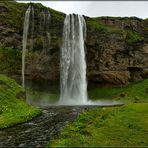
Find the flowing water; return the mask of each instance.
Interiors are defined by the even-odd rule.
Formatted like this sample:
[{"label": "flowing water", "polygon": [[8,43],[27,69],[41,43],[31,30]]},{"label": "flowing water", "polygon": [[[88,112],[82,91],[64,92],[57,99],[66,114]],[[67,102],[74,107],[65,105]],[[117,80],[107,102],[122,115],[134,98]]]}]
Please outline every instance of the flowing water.
[{"label": "flowing water", "polygon": [[[87,92],[86,69],[85,53],[84,46],[84,42],[86,35],[86,28],[85,21],[83,17],[79,15],[67,15],[64,22],[63,39],[63,46],[61,50],[61,88],[60,99],[58,103],[52,104],[53,98],[57,99],[58,90],[54,91],[50,88],[52,91],[52,95],[47,93],[41,92],[33,92],[28,93],[27,102],[33,105],[43,107],[42,115],[26,123],[20,124],[6,129],[0,130],[0,147],[45,147],[49,141],[57,136],[62,128],[69,122],[73,122],[81,111],[84,111],[100,105],[101,106],[119,106],[124,104],[118,101],[99,101],[93,102],[87,99]],[[27,37],[29,25],[29,20],[31,9],[30,5],[26,12],[25,16],[23,38],[23,43],[22,66],[22,80],[23,88],[25,82],[24,78],[25,62],[25,57],[27,41]],[[50,33],[46,32],[49,40],[50,38]],[[41,87],[45,92],[45,88],[47,89],[47,87],[44,88],[40,85],[40,89]],[[60,105],[73,105],[71,106],[58,106]],[[34,98],[31,96],[35,96],[35,100],[30,100]],[[39,101],[37,101],[37,96],[39,96]],[[48,19],[51,17],[48,15]],[[37,84],[34,86],[37,87]],[[28,90],[31,91],[31,88]],[[27,86],[27,80],[26,83]],[[43,101],[40,100],[43,99]]]},{"label": "flowing water", "polygon": [[46,147],[47,143],[48,145],[49,140],[54,139],[58,135],[60,131],[65,125],[65,124],[69,124],[69,123],[74,121],[79,113],[90,109],[95,107],[97,106],[56,106],[58,107],[54,107],[44,108],[41,116],[37,117],[31,121],[22,124],[16,125],[12,127],[6,129],[0,130],[0,146],[1,148],[8,147],[22,147],[27,148],[27,147],[31,148],[40,147]]},{"label": "flowing water", "polygon": [[[34,44],[33,46],[34,36],[34,28],[35,18],[34,10],[33,6],[29,6],[27,10],[26,11],[24,21],[23,39],[23,43],[22,58],[22,86],[25,87],[25,72],[26,66],[25,68],[26,55],[27,45],[28,33],[29,35],[28,31],[30,31],[31,35],[29,39],[32,42],[29,42],[29,49],[33,50]],[[41,51],[45,54],[48,54],[50,49],[50,42],[51,38],[49,30],[50,20],[51,20],[51,16],[49,12],[50,11],[41,11],[38,16],[39,18],[39,28],[37,28],[39,31],[38,35],[42,37],[42,44],[43,50]],[[50,55],[49,56],[50,58]]]},{"label": "flowing water", "polygon": [[34,36],[34,9],[35,8],[31,7],[31,49],[33,50]]},{"label": "flowing water", "polygon": [[48,144],[49,140],[53,139],[56,135],[57,136],[61,129],[69,122],[73,122],[76,118],[79,112],[86,110],[87,110],[91,107],[88,106],[66,107],[59,106],[57,107],[44,108],[41,116],[37,117],[31,121],[22,124],[16,125],[12,127],[6,129],[0,130],[0,146],[1,148],[8,147],[22,147],[26,148],[29,147],[33,148],[38,147],[44,147]]},{"label": "flowing water", "polygon": [[42,36],[42,48],[45,53],[47,53],[48,49],[49,51],[50,45],[50,38],[51,38],[50,36],[49,27],[51,19],[51,16],[48,10],[43,10],[45,11],[41,11],[38,16],[39,16],[39,32],[40,30],[39,36]]},{"label": "flowing water", "polygon": [[[106,105],[108,106],[113,105],[119,104],[122,102],[110,100],[103,101],[105,100],[93,101],[91,101],[91,99],[87,97],[87,88],[86,73],[86,69],[85,52],[84,43],[86,36],[86,24],[84,19],[81,15],[77,15],[71,14],[72,15],[67,15],[64,21],[63,38],[63,45],[61,49],[61,54],[60,65],[61,63],[60,72],[60,78],[61,82],[60,87],[60,99],[57,98],[59,98],[59,94],[57,91],[56,93],[45,91],[46,90],[39,91],[35,89],[35,91],[32,91],[32,89],[29,85],[29,89],[26,89],[27,97],[27,102],[34,105],[39,106],[46,106],[46,107],[54,105],[56,106],[59,105],[99,105],[97,106]],[[50,33],[48,29],[50,22],[51,17],[49,12],[47,11],[42,11],[39,15],[40,25],[40,29],[41,33],[45,35],[43,39],[43,46],[47,48],[42,50],[42,54],[47,54],[50,58],[50,56],[46,50],[49,46],[45,44],[44,43],[49,43],[50,45]],[[34,19],[34,12],[33,8],[29,6],[29,7],[26,12],[24,24],[23,45],[22,65],[23,87],[24,85],[25,56],[27,40],[27,36],[29,24],[29,18],[30,14]],[[48,83],[48,86],[46,86],[47,89],[52,87],[52,83]],[[26,79],[25,87],[27,88],[27,81]]]},{"label": "flowing water", "polygon": [[22,59],[22,85],[24,88],[25,84],[25,56],[26,52],[27,40],[29,25],[29,21],[31,9],[31,6],[29,6],[25,14],[24,24],[23,37],[23,44]]},{"label": "flowing water", "polygon": [[61,63],[60,76],[61,86],[60,99],[59,104],[67,104],[75,105],[86,104],[87,100],[87,91],[86,72],[86,64],[85,55],[84,42],[86,35],[86,26],[84,18],[80,15],[70,14],[71,15],[66,15],[66,17],[64,21],[63,38],[63,45],[61,49],[61,57],[60,61]]}]

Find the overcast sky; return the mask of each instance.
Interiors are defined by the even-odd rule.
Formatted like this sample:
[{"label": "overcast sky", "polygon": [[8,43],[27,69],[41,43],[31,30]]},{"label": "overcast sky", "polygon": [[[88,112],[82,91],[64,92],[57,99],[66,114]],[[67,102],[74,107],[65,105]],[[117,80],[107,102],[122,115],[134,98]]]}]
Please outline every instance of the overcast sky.
[{"label": "overcast sky", "polygon": [[[41,3],[45,6],[49,7],[62,12],[67,13],[65,14],[74,13],[86,15],[91,17],[102,16],[122,16],[120,17],[129,16],[135,16],[141,18],[148,18],[148,1],[31,1]],[[23,2],[28,3],[25,1],[20,1]]]}]

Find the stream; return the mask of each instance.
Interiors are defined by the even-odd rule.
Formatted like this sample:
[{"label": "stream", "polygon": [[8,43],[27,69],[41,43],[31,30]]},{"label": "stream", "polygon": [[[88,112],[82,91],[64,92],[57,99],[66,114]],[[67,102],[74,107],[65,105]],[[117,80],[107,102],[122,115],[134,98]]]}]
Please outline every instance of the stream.
[{"label": "stream", "polygon": [[[95,107],[110,106],[117,106],[124,105],[120,102],[112,102],[114,101],[106,102],[100,106],[96,105],[87,105],[67,106],[57,106],[53,105],[56,100],[57,102],[57,100],[59,96],[55,94],[59,94],[54,90],[59,90],[54,86],[47,89],[51,91],[48,91],[44,92],[45,89],[43,88],[47,88],[47,86],[40,85],[40,87],[32,90],[35,86],[37,87],[38,85],[28,85],[31,87],[28,90],[27,95],[27,99],[26,101],[30,104],[34,106],[38,106],[42,108],[42,114],[39,116],[25,123],[16,125],[12,127],[5,129],[0,130],[0,147],[34,147],[45,147],[51,139],[55,138],[59,133],[62,128],[68,123],[73,122],[77,117],[80,112],[85,111],[91,109]],[[51,104],[52,102],[53,104],[48,106],[48,104]],[[42,88],[42,91],[40,88]],[[36,90],[38,91],[33,91]],[[53,100],[51,99],[54,98]]]},{"label": "stream", "polygon": [[45,147],[49,141],[51,139],[55,137],[63,127],[66,123],[71,122],[75,120],[79,112],[92,108],[94,106],[55,106],[57,107],[52,107],[44,108],[42,113],[43,114],[38,117],[33,119],[33,120],[26,123],[20,124],[0,131],[0,147]]}]

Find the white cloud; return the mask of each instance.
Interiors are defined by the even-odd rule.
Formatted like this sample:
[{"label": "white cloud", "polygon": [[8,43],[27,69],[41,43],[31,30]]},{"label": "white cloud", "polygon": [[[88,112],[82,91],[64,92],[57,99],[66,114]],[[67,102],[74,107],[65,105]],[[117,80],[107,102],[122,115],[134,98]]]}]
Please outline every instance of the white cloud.
[{"label": "white cloud", "polygon": [[[134,16],[142,18],[148,18],[148,2],[146,1],[31,1],[41,3],[45,6],[50,7],[56,10],[63,12],[67,14],[72,13],[76,13],[85,15],[93,17],[100,16],[122,16],[120,17],[129,16]],[[25,2],[26,4],[26,1],[18,1],[21,2]]]}]

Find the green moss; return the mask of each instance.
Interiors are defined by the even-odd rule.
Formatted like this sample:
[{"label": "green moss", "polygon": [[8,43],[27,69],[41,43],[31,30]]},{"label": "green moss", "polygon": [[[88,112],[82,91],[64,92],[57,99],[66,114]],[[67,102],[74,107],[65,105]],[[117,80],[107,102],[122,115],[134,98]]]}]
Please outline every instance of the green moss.
[{"label": "green moss", "polygon": [[48,9],[50,13],[52,18],[53,18],[57,21],[59,22],[59,21],[63,23],[64,23],[65,14],[61,12],[55,10],[51,8],[48,8]]},{"label": "green moss", "polygon": [[29,4],[41,11],[46,9],[47,8],[40,3],[31,3]]},{"label": "green moss", "polygon": [[26,102],[21,99],[18,99],[17,96],[18,93],[23,91],[22,87],[19,85],[13,80],[3,75],[0,75],[0,106],[1,104],[0,112],[0,129],[9,127],[10,126],[30,120],[34,117],[41,113],[41,110],[37,108],[31,106],[25,103]]},{"label": "green moss", "polygon": [[21,50],[17,49],[8,48],[0,47],[0,60],[4,62],[0,62],[0,68],[1,70],[6,72],[9,73],[13,73],[13,72],[18,70],[21,69],[21,53],[22,55]]},{"label": "green moss", "polygon": [[[127,87],[113,88],[107,88],[99,87],[89,91],[88,94],[89,92],[89,98],[93,99],[91,100],[108,99],[121,99],[125,101],[126,102],[137,102],[135,101],[142,102],[148,102],[148,97],[146,89],[147,91],[148,89],[148,79],[146,79],[140,82],[134,83],[129,84]],[[138,101],[136,98],[136,97],[140,99]]]},{"label": "green moss", "polygon": [[138,33],[133,31],[125,30],[127,31],[124,31],[126,35],[126,39],[128,44],[133,44],[138,42],[142,42],[144,39],[145,38]]},{"label": "green moss", "polygon": [[[125,37],[126,42],[130,45],[132,45],[136,43],[142,42],[144,41],[144,37],[139,33],[135,31],[128,29],[123,29],[118,26],[109,24],[105,24],[103,20],[113,21],[114,22],[119,21],[123,21],[128,24],[129,22],[129,20],[135,19],[139,19],[134,17],[129,18],[127,17],[128,18],[124,17],[126,18],[118,17],[101,17],[91,18],[87,17],[85,18],[87,25],[89,33],[90,32],[97,32],[101,33],[105,36],[107,36],[114,33],[117,35],[119,35],[123,36],[124,39]],[[145,28],[144,28],[145,30],[147,29]]]},{"label": "green moss", "polygon": [[93,109],[93,110],[81,113],[75,122],[71,124],[67,124],[65,128],[61,131],[59,138],[51,141],[50,142],[48,146],[55,147],[87,147],[91,146],[92,147],[117,146],[147,146],[148,144],[148,133],[147,135],[148,129],[147,130],[148,120],[147,116],[148,112],[148,103],[139,103],[137,104],[130,104],[122,107],[98,108]]},{"label": "green moss", "polygon": [[11,27],[13,27],[17,29],[22,30],[23,23],[22,23],[24,18],[25,10],[27,9],[27,5],[22,3],[12,2],[5,1],[7,2],[2,1],[4,2],[0,2],[0,7],[2,7],[6,9],[7,10],[5,11],[10,13],[6,13],[4,12],[0,14],[0,18],[1,17],[1,15],[4,20],[3,22],[7,24],[7,25],[11,25]]},{"label": "green moss", "polygon": [[[37,13],[41,12],[45,10],[48,10],[50,12],[51,16],[51,21],[53,18],[55,22],[56,20],[56,23],[59,22],[57,23],[65,21],[64,20],[65,14],[61,12],[55,10],[51,8],[43,6],[41,3],[30,3],[30,5],[31,5],[35,8],[36,12]],[[52,22],[54,23],[53,20]]]},{"label": "green moss", "polygon": [[102,23],[101,18],[101,17],[96,18],[92,18],[86,17],[85,20],[86,20],[87,28],[90,28],[88,30],[95,32],[93,31],[99,31],[105,33],[119,33],[117,34],[122,33],[122,30],[118,28],[104,24]]},{"label": "green moss", "polygon": [[[12,25],[10,26],[13,27],[17,29],[22,32],[23,27],[22,27],[23,25],[25,13],[29,5],[32,5],[33,6],[35,10],[35,14],[39,14],[41,12],[45,10],[48,10],[50,12],[52,19],[54,19],[55,22],[61,22],[63,23],[65,15],[65,14],[62,13],[58,11],[56,11],[50,8],[48,8],[44,6],[40,3],[29,3],[27,4],[23,3],[11,2],[5,1],[7,2],[2,1],[4,2],[0,2],[0,6],[1,8],[5,8],[7,12],[6,13],[4,12],[0,14],[1,19],[2,17],[2,22],[8,25]],[[10,13],[7,13],[8,12]]]}]

